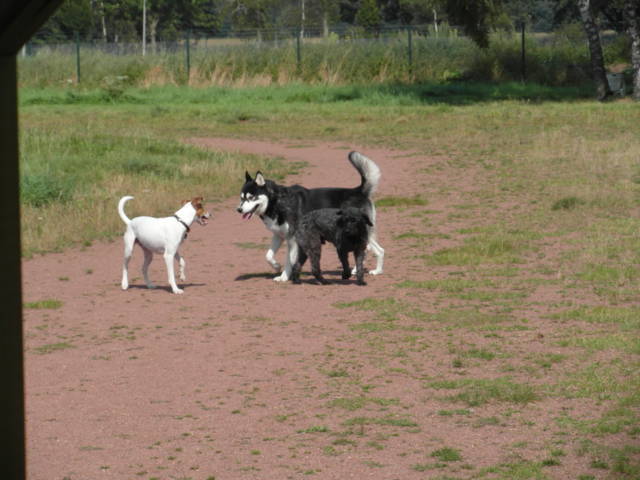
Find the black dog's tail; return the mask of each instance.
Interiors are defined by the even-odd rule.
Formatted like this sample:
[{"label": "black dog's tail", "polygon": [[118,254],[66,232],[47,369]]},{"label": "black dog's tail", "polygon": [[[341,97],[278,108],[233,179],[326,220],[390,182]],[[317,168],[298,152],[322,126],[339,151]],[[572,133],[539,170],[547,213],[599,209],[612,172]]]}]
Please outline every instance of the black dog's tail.
[{"label": "black dog's tail", "polygon": [[356,151],[352,151],[348,156],[348,158],[351,163],[361,175],[361,187],[365,195],[370,198],[377,189],[381,176],[381,172],[379,168],[371,159]]}]

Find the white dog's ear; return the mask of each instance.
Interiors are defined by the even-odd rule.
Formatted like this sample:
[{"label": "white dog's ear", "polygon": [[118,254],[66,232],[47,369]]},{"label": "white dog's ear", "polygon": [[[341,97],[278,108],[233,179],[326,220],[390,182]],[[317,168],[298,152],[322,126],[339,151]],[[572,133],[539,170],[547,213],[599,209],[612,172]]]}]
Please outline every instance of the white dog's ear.
[{"label": "white dog's ear", "polygon": [[264,177],[260,171],[259,170],[256,174],[255,181],[257,185],[261,187],[265,185],[266,182]]}]

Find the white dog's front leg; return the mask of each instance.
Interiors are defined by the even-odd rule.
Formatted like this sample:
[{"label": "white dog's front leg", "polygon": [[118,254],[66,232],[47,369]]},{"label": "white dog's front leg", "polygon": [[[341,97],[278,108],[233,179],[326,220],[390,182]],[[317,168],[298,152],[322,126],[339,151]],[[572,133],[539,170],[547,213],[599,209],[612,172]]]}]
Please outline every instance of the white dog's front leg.
[{"label": "white dog's front leg", "polygon": [[298,247],[297,243],[294,238],[289,240],[287,240],[288,248],[287,254],[285,258],[285,268],[281,275],[274,278],[275,281],[282,282],[286,282],[291,278],[292,270],[293,265],[297,262],[298,256]]},{"label": "white dog's front leg", "polygon": [[174,294],[182,294],[183,290],[178,287],[175,280],[174,265],[174,258],[175,254],[165,252],[164,257],[166,265],[168,276],[168,281],[171,287]]},{"label": "white dog's front leg", "polygon": [[279,249],[282,243],[283,239],[280,235],[274,234],[272,238],[271,246],[267,252],[266,257],[267,261],[276,272],[280,272],[282,267],[275,259],[275,255]]}]

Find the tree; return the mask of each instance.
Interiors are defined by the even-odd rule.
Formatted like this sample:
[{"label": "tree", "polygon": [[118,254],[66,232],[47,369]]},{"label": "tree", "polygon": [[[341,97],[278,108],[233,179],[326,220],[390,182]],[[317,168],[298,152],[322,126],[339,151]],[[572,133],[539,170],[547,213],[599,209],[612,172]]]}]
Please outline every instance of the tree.
[{"label": "tree", "polygon": [[551,0],[503,0],[505,12],[512,23],[516,25],[524,21],[535,31],[551,31],[554,17],[554,2]]},{"label": "tree", "polygon": [[34,37],[34,41],[42,40],[51,42],[52,40],[59,41],[63,41],[72,38],[77,34],[84,38],[91,37],[93,30],[93,14],[89,0],[66,0],[60,7],[52,17],[48,20]]},{"label": "tree", "polygon": [[438,11],[442,6],[440,0],[399,0],[396,5],[391,6],[393,9],[387,7],[386,12],[394,12],[400,21],[404,24],[423,24],[433,22],[437,30],[437,23],[439,18]]},{"label": "tree", "polygon": [[633,75],[633,98],[640,101],[640,3],[636,0],[595,0],[594,8],[603,15],[607,28],[611,28],[620,33],[626,33],[629,37],[631,41],[631,59]]},{"label": "tree", "polygon": [[381,12],[377,5],[376,0],[362,0],[361,5],[356,14],[355,18],[356,24],[363,27],[368,32],[378,32],[382,21]]},{"label": "tree", "polygon": [[474,1],[462,0],[441,0],[450,22],[454,25],[462,27],[464,33],[474,40],[480,47],[484,48],[488,47],[490,28],[496,21],[502,11],[502,0],[478,0]]},{"label": "tree", "polygon": [[627,31],[631,39],[631,56],[633,72],[633,98],[638,101],[640,101],[640,7],[636,1],[632,0],[625,0],[624,5],[624,14],[627,25]]},{"label": "tree", "polygon": [[603,101],[612,95],[607,79],[604,63],[604,57],[601,44],[598,26],[595,19],[595,15],[592,0],[577,0],[577,4],[580,12],[581,20],[587,36],[589,47],[593,79],[595,83],[598,100]]},{"label": "tree", "polygon": [[274,14],[280,7],[275,0],[227,0],[225,10],[235,29],[257,29],[260,36],[260,31],[273,25]]},{"label": "tree", "polygon": [[339,12],[339,4],[337,0],[319,0],[317,1],[311,2],[313,7],[312,12],[320,16],[322,25],[323,32],[323,36],[327,37],[329,33],[329,22],[338,18]]}]

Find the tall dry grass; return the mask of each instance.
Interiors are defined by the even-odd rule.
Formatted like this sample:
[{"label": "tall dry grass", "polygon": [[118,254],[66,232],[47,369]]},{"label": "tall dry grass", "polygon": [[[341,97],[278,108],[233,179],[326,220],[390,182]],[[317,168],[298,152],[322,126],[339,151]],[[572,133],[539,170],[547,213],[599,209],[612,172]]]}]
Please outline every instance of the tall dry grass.
[{"label": "tall dry grass", "polygon": [[[80,52],[81,85],[90,88],[120,83],[124,86],[181,85],[187,84],[200,87],[231,86],[235,87],[281,85],[296,83],[335,85],[353,84],[442,82],[452,79],[468,79],[497,82],[520,80],[522,75],[520,40],[515,34],[494,33],[489,49],[481,50],[469,39],[445,31],[438,36],[414,33],[412,37],[412,60],[409,64],[408,32],[399,32],[378,38],[341,38],[334,36],[324,39],[305,40],[301,45],[299,63],[296,42],[290,39],[277,41],[240,41],[227,43],[198,40],[190,48],[190,72],[186,72],[186,50],[183,44],[168,45],[142,57],[135,45],[130,48],[82,45]],[[585,44],[560,33],[542,37],[530,35],[527,42],[527,74],[529,80],[546,85],[575,85],[589,81],[589,58]],[[19,58],[19,80],[21,86],[54,87],[77,84],[75,48],[65,45],[44,47],[32,55]],[[620,58],[620,45],[606,46],[607,58]]]}]

